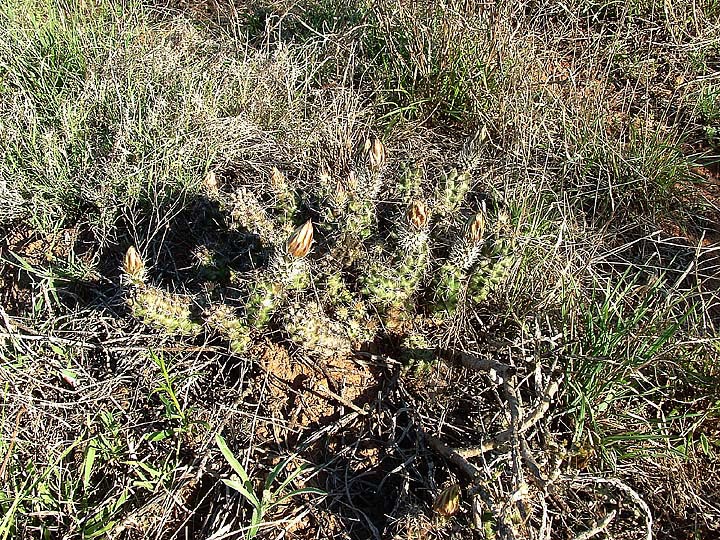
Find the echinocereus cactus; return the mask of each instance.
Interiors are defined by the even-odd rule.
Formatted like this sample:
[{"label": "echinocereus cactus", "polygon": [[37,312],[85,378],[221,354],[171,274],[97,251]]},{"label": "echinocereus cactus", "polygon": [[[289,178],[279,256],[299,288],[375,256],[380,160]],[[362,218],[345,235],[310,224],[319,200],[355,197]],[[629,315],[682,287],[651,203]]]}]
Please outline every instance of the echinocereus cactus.
[{"label": "echinocereus cactus", "polygon": [[351,349],[349,340],[341,324],[332,320],[325,314],[320,305],[315,302],[310,302],[300,306],[294,306],[289,309],[285,318],[285,329],[296,344],[300,346],[308,353],[323,357],[341,356],[349,354]]},{"label": "echinocereus cactus", "polygon": [[162,329],[171,334],[179,334],[189,336],[197,335],[202,329],[201,325],[193,320],[190,307],[191,303],[189,298],[163,291],[155,287],[149,286],[142,286],[132,291],[128,302],[133,315],[147,325]]},{"label": "echinocereus cactus", "polygon": [[484,127],[465,143],[457,161],[457,166],[444,174],[438,188],[437,197],[437,212],[443,215],[450,215],[459,208],[471,186],[473,170],[477,167],[480,160],[482,146],[487,134]]},{"label": "echinocereus cactus", "polygon": [[391,261],[379,261],[369,268],[368,274],[364,280],[364,293],[369,296],[372,302],[378,304],[382,307],[399,306],[404,305],[416,290],[425,272],[428,256],[428,233],[429,215],[427,207],[423,201],[415,200],[410,206],[401,227],[398,241],[400,254]]},{"label": "echinocereus cactus", "polygon": [[432,307],[434,311],[444,311],[450,314],[454,312],[463,292],[471,268],[477,260],[481,253],[485,239],[486,213],[482,209],[472,217],[463,229],[461,233],[452,246],[449,259],[441,266],[432,282],[434,296]]},{"label": "echinocereus cactus", "polygon": [[349,172],[347,183],[347,191],[343,190],[344,206],[344,219],[339,228],[340,240],[333,256],[344,266],[349,266],[362,255],[362,243],[372,234],[375,223],[376,199],[382,187],[386,162],[386,148],[379,139],[368,140],[364,143],[362,165],[357,169]]},{"label": "echinocereus cactus", "polygon": [[278,242],[281,235],[276,225],[271,219],[264,207],[253,193],[244,188],[239,188],[229,196],[227,204],[221,205],[221,207],[225,206],[230,216],[230,223],[232,228],[237,228],[257,235],[264,246],[268,247]]},{"label": "echinocereus cactus", "polygon": [[276,198],[275,211],[280,230],[285,234],[291,229],[298,210],[298,203],[296,195],[289,185],[285,176],[277,167],[273,167],[271,172],[270,183],[271,189]]},{"label": "echinocereus cactus", "polygon": [[327,306],[327,311],[344,327],[344,331],[350,341],[357,344],[371,340],[374,335],[377,325],[368,312],[366,304],[360,297],[349,290],[340,273],[333,273],[327,277],[322,297],[324,306]]},{"label": "echinocereus cactus", "polygon": [[481,302],[485,300],[493,289],[505,280],[511,267],[515,261],[512,251],[515,243],[511,224],[510,214],[505,209],[501,209],[498,213],[491,238],[485,244],[482,254],[478,259],[468,285],[468,295],[476,302]]},{"label": "echinocereus cactus", "polygon": [[291,234],[285,245],[277,248],[273,256],[266,276],[256,281],[251,287],[249,297],[245,307],[248,323],[257,328],[264,326],[278,307],[284,300],[287,290],[302,290],[310,284],[310,265],[304,258],[310,250],[313,240],[313,228],[312,221],[308,220]]},{"label": "echinocereus cactus", "polygon": [[151,326],[162,329],[172,334],[197,335],[202,327],[191,318],[190,299],[186,297],[166,292],[145,283],[146,271],[144,263],[134,246],[130,246],[125,255],[123,261],[124,278],[130,286],[129,294],[127,302],[134,317]]}]

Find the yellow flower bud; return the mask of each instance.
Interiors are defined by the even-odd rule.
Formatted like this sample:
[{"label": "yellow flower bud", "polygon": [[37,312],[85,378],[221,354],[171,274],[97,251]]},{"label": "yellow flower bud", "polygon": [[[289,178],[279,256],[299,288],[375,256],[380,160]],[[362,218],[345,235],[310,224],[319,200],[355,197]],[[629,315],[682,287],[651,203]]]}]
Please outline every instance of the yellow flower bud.
[{"label": "yellow flower bud", "polygon": [[218,187],[218,183],[217,178],[215,172],[211,170],[206,175],[204,179],[203,184],[206,190],[213,192],[217,191]]},{"label": "yellow flower bud", "polygon": [[460,486],[457,484],[453,484],[443,489],[439,494],[438,494],[433,503],[433,510],[444,517],[449,517],[455,514],[459,510],[460,502]]},{"label": "yellow flower bud", "polygon": [[412,202],[408,211],[408,219],[413,226],[417,229],[422,229],[428,224],[428,211],[426,205],[421,201],[416,200]]},{"label": "yellow flower bud", "polygon": [[313,227],[310,219],[294,231],[288,240],[287,245],[287,249],[288,253],[297,258],[302,258],[309,252],[313,239]]},{"label": "yellow flower bud", "polygon": [[467,237],[470,242],[476,244],[482,241],[484,236],[486,223],[484,212],[479,212],[468,222],[467,233]]},{"label": "yellow flower bud", "polygon": [[272,187],[276,189],[284,189],[286,185],[286,180],[284,175],[277,167],[273,166],[271,174],[270,182]]},{"label": "yellow flower bud", "polygon": [[370,141],[366,142],[366,148],[369,148],[369,156],[370,166],[373,171],[377,171],[381,169],[385,164],[386,160],[386,155],[385,148],[382,142],[378,139],[375,139],[370,147],[369,142]]},{"label": "yellow flower bud", "polygon": [[145,270],[144,264],[139,254],[134,246],[130,246],[125,254],[123,262],[123,269],[128,276],[132,279],[141,281]]}]

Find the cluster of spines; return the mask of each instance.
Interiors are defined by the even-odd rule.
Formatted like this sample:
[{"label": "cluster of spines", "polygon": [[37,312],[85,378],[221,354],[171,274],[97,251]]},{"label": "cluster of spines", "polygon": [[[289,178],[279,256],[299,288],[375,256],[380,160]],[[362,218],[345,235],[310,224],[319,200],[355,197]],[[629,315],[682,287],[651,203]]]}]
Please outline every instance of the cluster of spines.
[{"label": "cluster of spines", "polygon": [[466,141],[457,159],[457,166],[442,175],[442,180],[438,187],[437,198],[437,213],[446,216],[451,215],[458,210],[471,186],[472,175],[473,171],[478,165],[481,159],[483,144],[487,136],[487,131],[483,128]]},{"label": "cluster of spines", "polygon": [[179,334],[189,336],[197,335],[201,330],[202,326],[193,320],[190,308],[191,304],[189,299],[180,295],[170,293],[151,286],[136,287],[129,301],[130,307],[134,316],[148,325],[163,329],[170,334]]},{"label": "cluster of spines", "polygon": [[284,326],[286,331],[294,342],[310,353],[321,357],[342,356],[350,353],[350,344],[344,331],[342,325],[328,317],[320,305],[315,302],[308,302],[301,306],[291,306],[287,313]]},{"label": "cluster of spines", "polygon": [[434,292],[433,307],[434,311],[454,312],[458,303],[461,299],[463,291],[473,266],[481,254],[485,240],[486,214],[484,210],[480,210],[469,221],[456,239],[451,249],[450,256],[446,262],[440,267],[432,283],[432,288]]},{"label": "cluster of spines", "polygon": [[226,305],[223,304],[219,305],[214,305],[205,310],[204,317],[205,323],[209,329],[226,339],[232,351],[239,353],[245,351],[249,344],[251,339],[251,331],[243,317],[239,316],[234,309]]},{"label": "cluster of spines", "polygon": [[323,297],[324,303],[334,318],[342,325],[349,340],[358,344],[372,339],[375,333],[375,321],[369,316],[366,304],[359,296],[351,292],[340,273],[333,273],[326,279]]}]

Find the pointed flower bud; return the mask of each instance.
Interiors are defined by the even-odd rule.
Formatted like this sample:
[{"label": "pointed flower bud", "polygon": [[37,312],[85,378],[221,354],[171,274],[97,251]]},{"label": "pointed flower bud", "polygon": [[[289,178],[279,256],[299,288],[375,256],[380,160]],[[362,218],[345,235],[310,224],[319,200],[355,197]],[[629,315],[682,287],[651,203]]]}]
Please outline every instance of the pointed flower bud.
[{"label": "pointed flower bud", "polygon": [[484,236],[486,224],[485,216],[483,212],[478,212],[469,222],[467,228],[467,238],[471,243],[476,244],[482,242]]},{"label": "pointed flower bud", "polygon": [[369,141],[366,142],[366,148],[369,148],[369,156],[370,166],[373,171],[378,171],[385,165],[386,159],[386,154],[384,145],[377,137],[372,143],[372,145],[369,145]]},{"label": "pointed flower bud", "polygon": [[288,240],[287,245],[287,249],[288,253],[297,258],[302,258],[309,252],[313,239],[313,227],[310,219],[294,231]]},{"label": "pointed flower bud", "polygon": [[218,183],[216,175],[214,171],[210,170],[207,173],[203,181],[203,184],[206,190],[213,192],[217,191],[218,187]]},{"label": "pointed flower bud", "polygon": [[433,509],[439,514],[444,517],[449,517],[455,514],[459,510],[460,500],[460,486],[457,484],[452,484],[441,491],[435,499],[433,503]]},{"label": "pointed flower bud", "polygon": [[284,189],[286,185],[286,180],[284,175],[277,167],[273,166],[271,174],[270,182],[272,187],[276,189]]},{"label": "pointed flower bud", "polygon": [[422,229],[428,224],[428,211],[426,205],[422,201],[416,200],[412,202],[408,211],[408,219],[413,226],[417,229]]},{"label": "pointed flower bud", "polygon": [[144,264],[139,254],[134,246],[130,246],[125,254],[123,262],[123,270],[130,278],[137,281],[141,281],[145,270]]}]

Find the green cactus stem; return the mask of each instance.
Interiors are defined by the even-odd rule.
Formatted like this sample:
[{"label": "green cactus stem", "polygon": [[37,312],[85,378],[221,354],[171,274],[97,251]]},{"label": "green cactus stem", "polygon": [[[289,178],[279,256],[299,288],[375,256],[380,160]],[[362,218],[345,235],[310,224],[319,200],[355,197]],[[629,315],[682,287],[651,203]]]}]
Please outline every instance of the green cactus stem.
[{"label": "green cactus stem", "polygon": [[129,299],[129,304],[132,314],[146,325],[165,330],[168,334],[178,334],[188,336],[197,335],[201,330],[201,326],[191,319],[190,299],[183,296],[166,292],[151,286],[143,286],[134,289]]},{"label": "green cactus stem", "polygon": [[204,314],[206,326],[224,338],[229,342],[230,348],[233,352],[240,353],[245,352],[251,340],[251,332],[245,321],[238,316],[231,307],[224,305],[216,305],[208,308]]},{"label": "green cactus stem", "polygon": [[319,304],[312,302],[300,307],[292,307],[288,310],[285,322],[285,328],[292,340],[310,354],[323,357],[344,356],[349,354],[351,350],[351,343],[341,324],[332,320],[324,314]]}]

